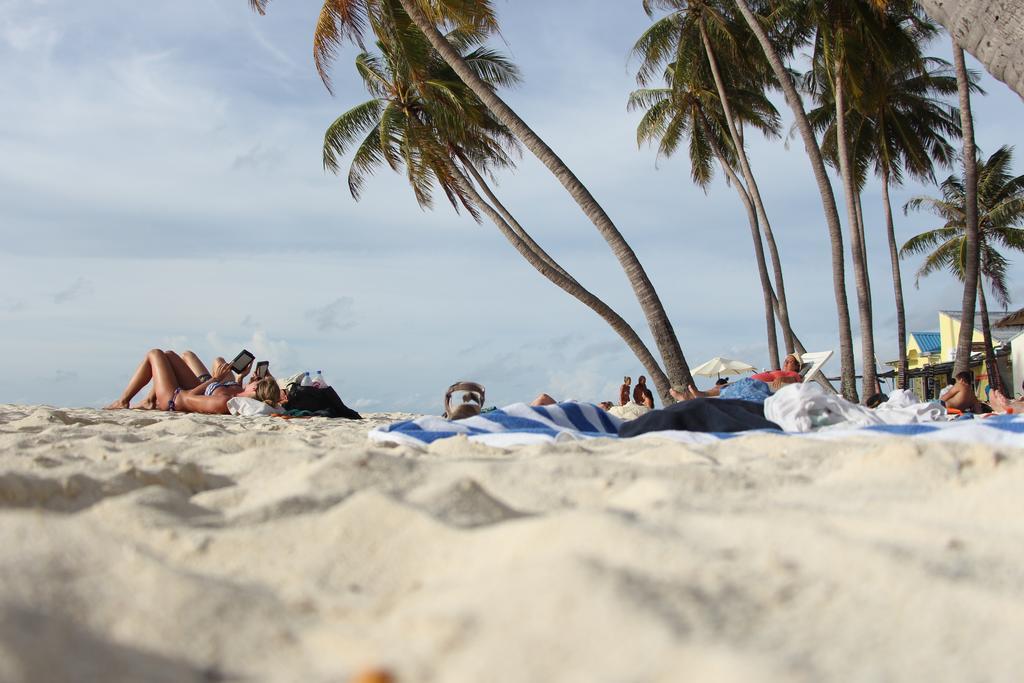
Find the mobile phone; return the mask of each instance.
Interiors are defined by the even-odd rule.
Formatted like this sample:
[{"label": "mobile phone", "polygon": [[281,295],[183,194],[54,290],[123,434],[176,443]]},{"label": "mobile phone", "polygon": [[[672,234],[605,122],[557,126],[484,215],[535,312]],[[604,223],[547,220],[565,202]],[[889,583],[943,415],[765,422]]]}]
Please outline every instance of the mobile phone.
[{"label": "mobile phone", "polygon": [[252,353],[245,349],[243,349],[234,359],[231,363],[232,370],[236,373],[241,373],[251,364],[255,357]]},{"label": "mobile phone", "polygon": [[256,364],[255,371],[255,376],[257,379],[261,379],[265,378],[268,374],[269,361],[261,361]]}]

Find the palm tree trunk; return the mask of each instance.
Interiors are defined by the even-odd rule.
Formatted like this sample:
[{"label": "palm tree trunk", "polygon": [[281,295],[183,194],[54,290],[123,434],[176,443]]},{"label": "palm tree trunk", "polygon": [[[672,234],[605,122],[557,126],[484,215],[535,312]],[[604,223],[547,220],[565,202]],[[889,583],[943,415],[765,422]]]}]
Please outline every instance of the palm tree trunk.
[{"label": "palm tree trunk", "polygon": [[899,360],[897,385],[898,389],[906,389],[907,383],[907,365],[906,322],[898,248],[895,236],[892,210],[889,192],[890,179],[888,165],[882,165],[882,194],[891,264],[897,321],[897,331],[899,354]]},{"label": "palm tree trunk", "polygon": [[857,199],[850,161],[845,121],[845,85],[843,75],[844,64],[838,57],[834,66],[835,70],[834,82],[837,131],[837,153],[843,182],[848,221],[851,237],[851,249],[860,321],[860,328],[862,344],[862,368],[864,397],[869,396],[877,392],[871,310],[870,305],[870,294],[865,273],[864,250],[860,232],[856,203]]},{"label": "palm tree trunk", "polygon": [[962,300],[961,323],[954,366],[954,375],[969,368],[974,327],[975,299],[979,284],[980,254],[977,191],[977,163],[968,79],[963,51],[953,39],[953,52],[958,88],[962,135],[965,194],[965,235],[966,247],[964,275],[964,291]]},{"label": "palm tree trunk", "polygon": [[711,134],[705,119],[700,118],[699,123],[723,171],[732,182],[746,210],[754,247],[755,257],[764,301],[767,345],[771,367],[781,368],[775,322],[775,313],[774,306],[779,303],[773,290],[769,276],[755,208],[750,196],[739,179]]},{"label": "palm tree trunk", "polygon": [[484,82],[472,71],[458,52],[452,47],[419,7],[416,0],[399,0],[404,10],[438,53],[502,124],[508,127],[523,143],[559,180],[608,243],[626,274],[647,320],[672,385],[693,385],[693,379],[668,316],[650,280],[635,254],[611,220],[586,188],[565,164],[535,132]]},{"label": "palm tree trunk", "polygon": [[476,184],[483,192],[488,201],[498,212],[502,218],[521,240],[540,258],[566,279],[576,280],[541,247],[533,239],[510,213],[495,195],[489,185],[471,162],[463,154],[457,153],[458,159],[473,177]]},{"label": "palm tree trunk", "polygon": [[995,356],[993,344],[987,303],[981,278],[979,278],[978,287],[978,299],[982,321],[982,328],[984,343],[984,350],[985,360],[988,377],[988,382],[991,388],[1002,392],[1003,388]]},{"label": "palm tree trunk", "polygon": [[794,113],[797,127],[803,140],[821,197],[831,245],[834,292],[837,311],[843,397],[857,402],[856,376],[849,310],[845,285],[845,273],[842,232],[834,197],[818,144],[804,110],[802,102],[794,84],[782,61],[760,23],[750,9],[747,0],[736,0],[738,8],[758,40],[782,87],[788,104]]},{"label": "palm tree trunk", "polygon": [[[757,217],[764,232],[772,263],[778,307],[778,315],[783,334],[787,354],[793,353],[794,349],[792,329],[790,323],[781,262],[777,247],[755,177],[750,166],[742,136],[738,129],[717,60],[704,24],[702,19],[699,23],[700,33],[730,134],[746,184],[747,192],[756,209]],[[772,367],[782,367],[776,364]]]},{"label": "palm tree trunk", "polygon": [[[615,332],[623,339],[639,360],[654,383],[665,406],[675,402],[669,392],[671,384],[655,358],[631,326],[609,306],[586,289],[551,258],[520,226],[518,231],[512,228],[502,214],[510,216],[509,212],[498,202],[500,209],[495,208],[481,197],[471,182],[452,164],[450,170],[459,186],[494,223],[505,238],[531,265],[547,279],[591,309],[610,325]],[[496,199],[476,169],[467,163],[468,168],[490,197]]]}]

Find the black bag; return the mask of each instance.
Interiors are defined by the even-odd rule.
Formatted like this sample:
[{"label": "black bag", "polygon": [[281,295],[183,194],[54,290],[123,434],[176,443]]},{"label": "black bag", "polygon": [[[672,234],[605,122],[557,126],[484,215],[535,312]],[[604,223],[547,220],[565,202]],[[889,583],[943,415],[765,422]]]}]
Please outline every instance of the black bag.
[{"label": "black bag", "polygon": [[332,418],[362,419],[358,413],[346,406],[332,387],[323,388],[293,384],[288,391],[288,402],[284,407],[289,410],[302,410],[316,413],[321,412]]}]

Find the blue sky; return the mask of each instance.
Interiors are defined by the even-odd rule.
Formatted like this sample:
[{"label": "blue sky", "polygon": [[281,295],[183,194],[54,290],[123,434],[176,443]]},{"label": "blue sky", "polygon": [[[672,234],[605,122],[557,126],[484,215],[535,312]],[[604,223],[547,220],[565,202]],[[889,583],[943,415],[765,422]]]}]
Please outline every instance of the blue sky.
[{"label": "blue sky", "polygon": [[[0,0],[0,229],[2,402],[96,406],[115,398],[147,348],[193,348],[204,358],[248,347],[278,371],[323,369],[346,401],[361,410],[438,411],[445,387],[457,379],[476,379],[488,387],[488,403],[502,405],[546,391],[559,397],[598,400],[615,397],[622,376],[644,370],[598,317],[533,272],[489,224],[478,225],[439,202],[433,211],[421,211],[401,177],[382,169],[356,203],[342,179],[323,173],[320,154],[323,132],[335,116],[367,98],[352,69],[355,48],[343,50],[333,71],[336,96],[328,95],[311,64],[311,37],[319,1],[276,0],[265,18],[251,13],[245,0],[183,0],[167,3]],[[732,189],[717,179],[706,194],[691,184],[685,158],[660,159],[634,142],[638,115],[625,112],[626,97],[635,84],[627,51],[649,22],[639,3],[584,0],[497,0],[506,51],[523,70],[524,84],[504,97],[582,178],[632,244],[660,293],[692,366],[720,354],[766,366],[761,302],[744,213]],[[750,154],[780,243],[796,330],[810,349],[837,348],[828,245],[816,190],[800,141],[750,139]],[[528,155],[514,172],[502,174],[497,192],[520,221],[563,265],[649,337],[628,283],[603,241],[549,173]],[[865,193],[879,357],[895,357],[895,318],[877,183]],[[987,154],[1003,144],[1020,145],[1023,102],[1003,85],[985,76],[986,97],[974,99],[978,143]],[[939,308],[957,308],[961,288],[942,274],[913,287],[914,262],[903,262],[911,330],[934,329]],[[928,216],[897,214],[899,240],[937,223]],[[936,189],[910,185],[893,192],[894,206]],[[1024,270],[1016,263],[1011,273],[1018,307]]]}]

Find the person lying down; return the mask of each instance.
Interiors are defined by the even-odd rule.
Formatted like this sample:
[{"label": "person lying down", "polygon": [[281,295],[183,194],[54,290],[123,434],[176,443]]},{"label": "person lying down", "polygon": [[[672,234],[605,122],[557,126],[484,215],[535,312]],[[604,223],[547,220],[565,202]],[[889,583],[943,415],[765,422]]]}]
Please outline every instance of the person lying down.
[{"label": "person lying down", "polygon": [[215,364],[216,377],[206,374],[206,381],[199,381],[203,373],[198,376],[183,358],[174,352],[152,349],[145,356],[119,398],[104,408],[109,410],[129,408],[132,400],[145,386],[152,382],[152,391],[140,407],[172,412],[216,414],[229,414],[228,401],[236,397],[253,398],[273,407],[279,407],[287,398],[273,378],[269,377],[254,381],[243,387],[240,379],[233,378],[228,363]]}]

